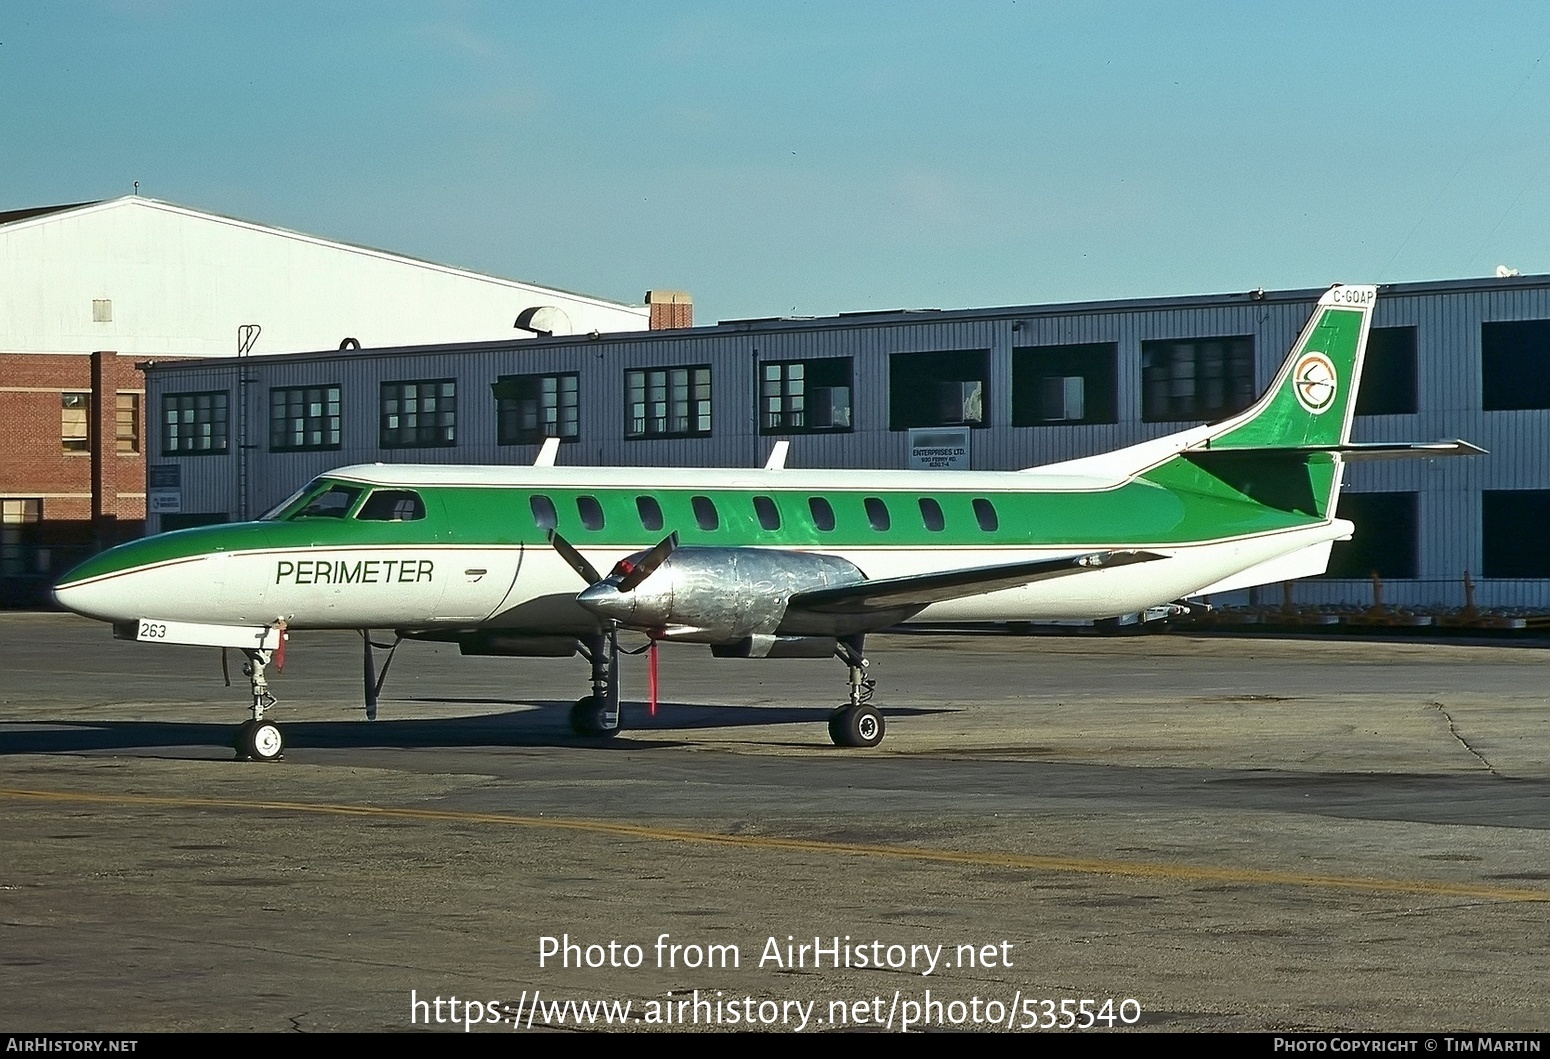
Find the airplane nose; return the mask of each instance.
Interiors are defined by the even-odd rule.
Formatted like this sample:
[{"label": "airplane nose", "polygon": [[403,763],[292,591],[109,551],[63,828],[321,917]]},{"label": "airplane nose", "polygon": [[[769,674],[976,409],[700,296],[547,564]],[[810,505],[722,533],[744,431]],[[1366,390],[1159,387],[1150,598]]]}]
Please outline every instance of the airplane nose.
[{"label": "airplane nose", "polygon": [[129,616],[119,613],[120,608],[111,605],[107,597],[110,593],[101,586],[93,584],[65,584],[55,586],[52,591],[53,600],[59,607],[83,616],[106,621],[129,620]]}]

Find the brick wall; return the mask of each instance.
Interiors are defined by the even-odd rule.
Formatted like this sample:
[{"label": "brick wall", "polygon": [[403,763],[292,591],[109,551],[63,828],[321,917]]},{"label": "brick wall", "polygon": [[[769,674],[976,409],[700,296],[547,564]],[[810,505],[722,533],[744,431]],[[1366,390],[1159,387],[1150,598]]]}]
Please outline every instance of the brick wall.
[{"label": "brick wall", "polygon": [[[86,409],[89,442],[80,452],[67,452],[62,441],[62,395],[67,392],[91,393],[93,381],[93,357],[85,355],[0,353],[0,498],[42,498],[44,521],[89,522],[93,515],[93,445],[100,445],[105,466],[98,471],[110,487],[101,500],[100,515],[125,523],[141,523],[145,516],[145,449],[148,417],[144,399],[145,380],[130,358],[109,353],[100,357],[104,399]],[[138,452],[117,452],[117,396],[121,393],[139,395]],[[138,535],[138,524],[130,535]]]},{"label": "brick wall", "polygon": [[645,301],[650,310],[650,322],[649,326],[651,330],[682,328],[693,327],[693,308],[691,295],[685,291],[665,290],[654,290],[646,292]]}]

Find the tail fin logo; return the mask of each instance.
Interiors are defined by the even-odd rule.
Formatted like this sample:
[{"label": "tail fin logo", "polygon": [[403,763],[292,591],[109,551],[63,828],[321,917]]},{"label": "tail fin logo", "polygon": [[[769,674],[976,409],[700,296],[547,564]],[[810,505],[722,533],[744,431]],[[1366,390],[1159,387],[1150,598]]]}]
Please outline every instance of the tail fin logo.
[{"label": "tail fin logo", "polygon": [[1301,406],[1310,413],[1318,415],[1329,409],[1334,402],[1338,387],[1337,372],[1330,358],[1321,352],[1310,351],[1305,353],[1297,363],[1292,374],[1294,393]]}]

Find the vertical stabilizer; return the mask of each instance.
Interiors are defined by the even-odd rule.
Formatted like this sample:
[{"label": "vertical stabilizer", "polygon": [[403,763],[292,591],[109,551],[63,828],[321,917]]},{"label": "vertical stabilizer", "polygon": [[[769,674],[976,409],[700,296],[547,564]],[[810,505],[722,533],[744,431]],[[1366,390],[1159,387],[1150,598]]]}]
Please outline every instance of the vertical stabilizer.
[{"label": "vertical stabilizer", "polygon": [[1348,443],[1376,295],[1376,287],[1336,285],[1325,293],[1277,376],[1264,395],[1251,408],[1211,428],[1204,446],[1210,449],[1278,448],[1339,446]]}]

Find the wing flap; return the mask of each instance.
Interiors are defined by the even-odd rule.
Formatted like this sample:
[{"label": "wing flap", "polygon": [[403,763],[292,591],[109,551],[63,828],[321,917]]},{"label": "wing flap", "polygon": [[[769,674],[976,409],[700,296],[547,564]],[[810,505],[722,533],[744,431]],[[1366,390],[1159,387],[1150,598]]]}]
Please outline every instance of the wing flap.
[{"label": "wing flap", "polygon": [[857,614],[913,607],[919,608],[942,601],[1026,585],[1041,580],[1159,560],[1167,556],[1145,551],[1101,551],[1069,556],[884,579],[867,580],[850,585],[799,592],[791,596],[787,610],[821,614]]}]

